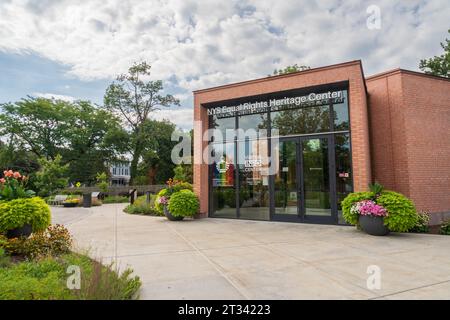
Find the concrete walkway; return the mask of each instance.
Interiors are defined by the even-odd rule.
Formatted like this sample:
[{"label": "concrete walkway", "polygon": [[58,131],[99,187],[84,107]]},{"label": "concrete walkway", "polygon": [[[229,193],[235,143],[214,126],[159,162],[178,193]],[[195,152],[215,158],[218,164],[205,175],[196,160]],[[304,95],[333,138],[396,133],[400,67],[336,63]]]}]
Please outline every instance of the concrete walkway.
[{"label": "concrete walkway", "polygon": [[[217,219],[188,220],[180,222],[172,222],[160,217],[129,215],[122,212],[123,204],[86,208],[52,208],[53,222],[66,224],[75,237],[78,248],[89,249],[92,256],[105,262],[116,261],[122,269],[130,265],[143,282],[141,299],[450,299],[450,236],[414,234],[395,234],[385,237],[372,237],[349,227]],[[368,267],[381,269],[380,289],[367,289]]]}]

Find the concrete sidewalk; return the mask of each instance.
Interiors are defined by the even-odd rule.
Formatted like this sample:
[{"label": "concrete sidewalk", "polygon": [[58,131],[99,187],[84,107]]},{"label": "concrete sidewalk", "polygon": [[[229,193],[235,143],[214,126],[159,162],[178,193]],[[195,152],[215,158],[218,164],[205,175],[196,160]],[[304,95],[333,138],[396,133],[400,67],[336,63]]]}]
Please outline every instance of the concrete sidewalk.
[{"label": "concrete sidewalk", "polygon": [[[74,237],[79,248],[90,249],[91,255],[105,262],[116,261],[122,269],[129,265],[143,281],[141,299],[450,299],[450,236],[415,234],[395,234],[385,237],[372,237],[349,227],[217,219],[188,220],[180,222],[172,222],[160,217],[129,215],[122,212],[124,204],[114,204],[89,209],[75,208],[52,208],[53,222],[67,225]],[[372,291],[367,288],[367,268],[374,265],[381,269],[381,289]]]}]

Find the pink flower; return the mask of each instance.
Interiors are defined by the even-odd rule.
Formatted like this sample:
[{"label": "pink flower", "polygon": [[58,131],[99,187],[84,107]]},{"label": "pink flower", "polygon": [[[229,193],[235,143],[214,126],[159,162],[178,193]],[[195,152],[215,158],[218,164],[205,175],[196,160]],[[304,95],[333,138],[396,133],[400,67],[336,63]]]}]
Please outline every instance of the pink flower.
[{"label": "pink flower", "polygon": [[364,200],[358,202],[354,205],[353,209],[361,215],[367,215],[384,217],[388,215],[388,213],[386,209],[380,205],[376,204],[374,201],[370,200]]},{"label": "pink flower", "polygon": [[13,176],[15,179],[20,179],[21,178],[21,174],[19,172],[15,172],[14,171]]},{"label": "pink flower", "polygon": [[4,171],[4,176],[7,177],[12,177],[14,174],[12,170],[8,170],[10,171]]},{"label": "pink flower", "polygon": [[0,181],[1,184],[3,184],[7,181],[3,178],[1,178]]},{"label": "pink flower", "polygon": [[158,201],[159,203],[163,205],[167,205],[168,204],[168,200],[165,196],[161,196]]}]

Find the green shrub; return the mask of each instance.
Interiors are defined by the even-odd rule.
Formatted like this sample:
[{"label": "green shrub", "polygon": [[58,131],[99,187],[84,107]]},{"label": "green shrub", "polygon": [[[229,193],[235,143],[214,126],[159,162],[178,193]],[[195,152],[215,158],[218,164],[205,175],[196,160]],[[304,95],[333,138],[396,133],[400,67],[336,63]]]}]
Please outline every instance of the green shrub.
[{"label": "green shrub", "polygon": [[64,267],[56,261],[52,259],[48,259],[36,262],[24,262],[13,265],[9,268],[0,268],[0,300],[39,300],[70,299],[71,293],[66,286],[65,280],[66,276]]},{"label": "green shrub", "polygon": [[418,215],[414,205],[412,201],[403,195],[392,191],[385,191],[376,199],[376,203],[383,206],[388,212],[388,216],[384,218],[384,222],[388,229],[394,232],[406,232],[412,228],[417,224],[418,220]]},{"label": "green shrub", "polygon": [[170,213],[174,216],[181,216],[185,217],[190,216],[194,216],[198,212],[199,208],[199,201],[196,195],[192,191],[188,190],[181,190],[181,191],[173,193],[170,199],[168,206]]},{"label": "green shrub", "polygon": [[344,219],[349,223],[353,225],[358,225],[358,213],[352,213],[350,209],[354,203],[363,200],[373,200],[378,204],[384,207],[388,212],[388,216],[384,218],[384,223],[390,231],[397,232],[405,232],[413,228],[418,223],[418,215],[412,201],[401,194],[391,191],[382,191],[376,199],[374,192],[359,192],[350,194],[341,202]]},{"label": "green shrub", "polygon": [[430,217],[429,213],[425,212],[419,212],[417,216],[417,222],[415,226],[411,229],[410,228],[409,232],[420,233],[428,233],[429,231],[429,227]]},{"label": "green shrub", "polygon": [[127,206],[124,210],[124,212],[131,214],[155,215],[162,216],[163,214],[156,211],[154,207],[152,205],[154,202],[155,195],[151,195],[150,200],[150,204],[147,204],[146,197],[147,196],[142,196],[137,198],[134,203]]},{"label": "green shrub", "polygon": [[163,189],[158,192],[154,201],[154,207],[155,211],[161,215],[164,215],[164,207],[163,205],[159,203],[159,198],[163,196],[169,199],[171,198],[172,194],[173,194],[182,190],[186,190],[193,191],[193,187],[191,183],[171,180],[169,180],[169,187]]},{"label": "green shrub", "polygon": [[183,190],[188,190],[193,191],[193,185],[187,182],[179,182],[173,186],[173,193]]},{"label": "green shrub", "polygon": [[9,266],[10,262],[10,260],[9,256],[7,256],[5,251],[0,245],[0,268],[3,268]]},{"label": "green shrub", "polygon": [[0,233],[5,233],[6,231],[20,227],[26,224],[31,224],[33,232],[43,231],[50,225],[51,219],[50,209],[43,199],[37,197],[32,198],[23,198],[0,203]]},{"label": "green shrub", "polygon": [[66,228],[61,225],[52,225],[42,232],[33,233],[29,238],[19,238],[9,239],[3,246],[10,255],[19,255],[29,259],[33,259],[51,256],[55,257],[64,254],[69,253],[72,245],[72,237]]},{"label": "green shrub", "polygon": [[105,204],[123,203],[127,203],[130,201],[128,197],[122,196],[107,196],[109,197],[105,197],[102,202]]},{"label": "green shrub", "polygon": [[444,235],[450,235],[450,219],[448,220],[447,220],[441,225],[440,229],[440,233]]},{"label": "green shrub", "polygon": [[[84,255],[71,254],[61,256],[57,259],[51,257],[34,261],[27,261],[12,265],[8,268],[0,268],[0,299],[17,300],[74,299],[104,300],[108,299],[113,300],[125,300],[137,298],[141,283],[138,277],[131,277],[132,269],[127,269],[121,273],[111,265],[104,266]],[[79,266],[81,270],[81,286],[79,290],[72,290],[68,289],[66,284],[68,275],[66,271],[69,265]]]}]

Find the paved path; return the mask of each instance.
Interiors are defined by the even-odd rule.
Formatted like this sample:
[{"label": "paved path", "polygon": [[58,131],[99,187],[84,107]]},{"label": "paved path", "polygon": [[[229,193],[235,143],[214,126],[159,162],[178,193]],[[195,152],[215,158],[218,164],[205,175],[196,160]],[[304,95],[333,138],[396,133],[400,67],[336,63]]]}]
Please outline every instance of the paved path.
[{"label": "paved path", "polygon": [[[393,234],[387,237],[372,237],[349,227],[217,219],[188,220],[180,222],[170,222],[160,217],[128,215],[122,212],[123,204],[86,209],[78,208],[53,208],[53,222],[66,224],[75,237],[78,248],[89,249],[92,256],[105,262],[116,261],[122,269],[130,265],[143,281],[141,298],[146,299],[435,299],[450,299],[450,236],[414,234]],[[367,288],[367,267],[377,265],[381,271],[381,289],[372,291]]]}]

